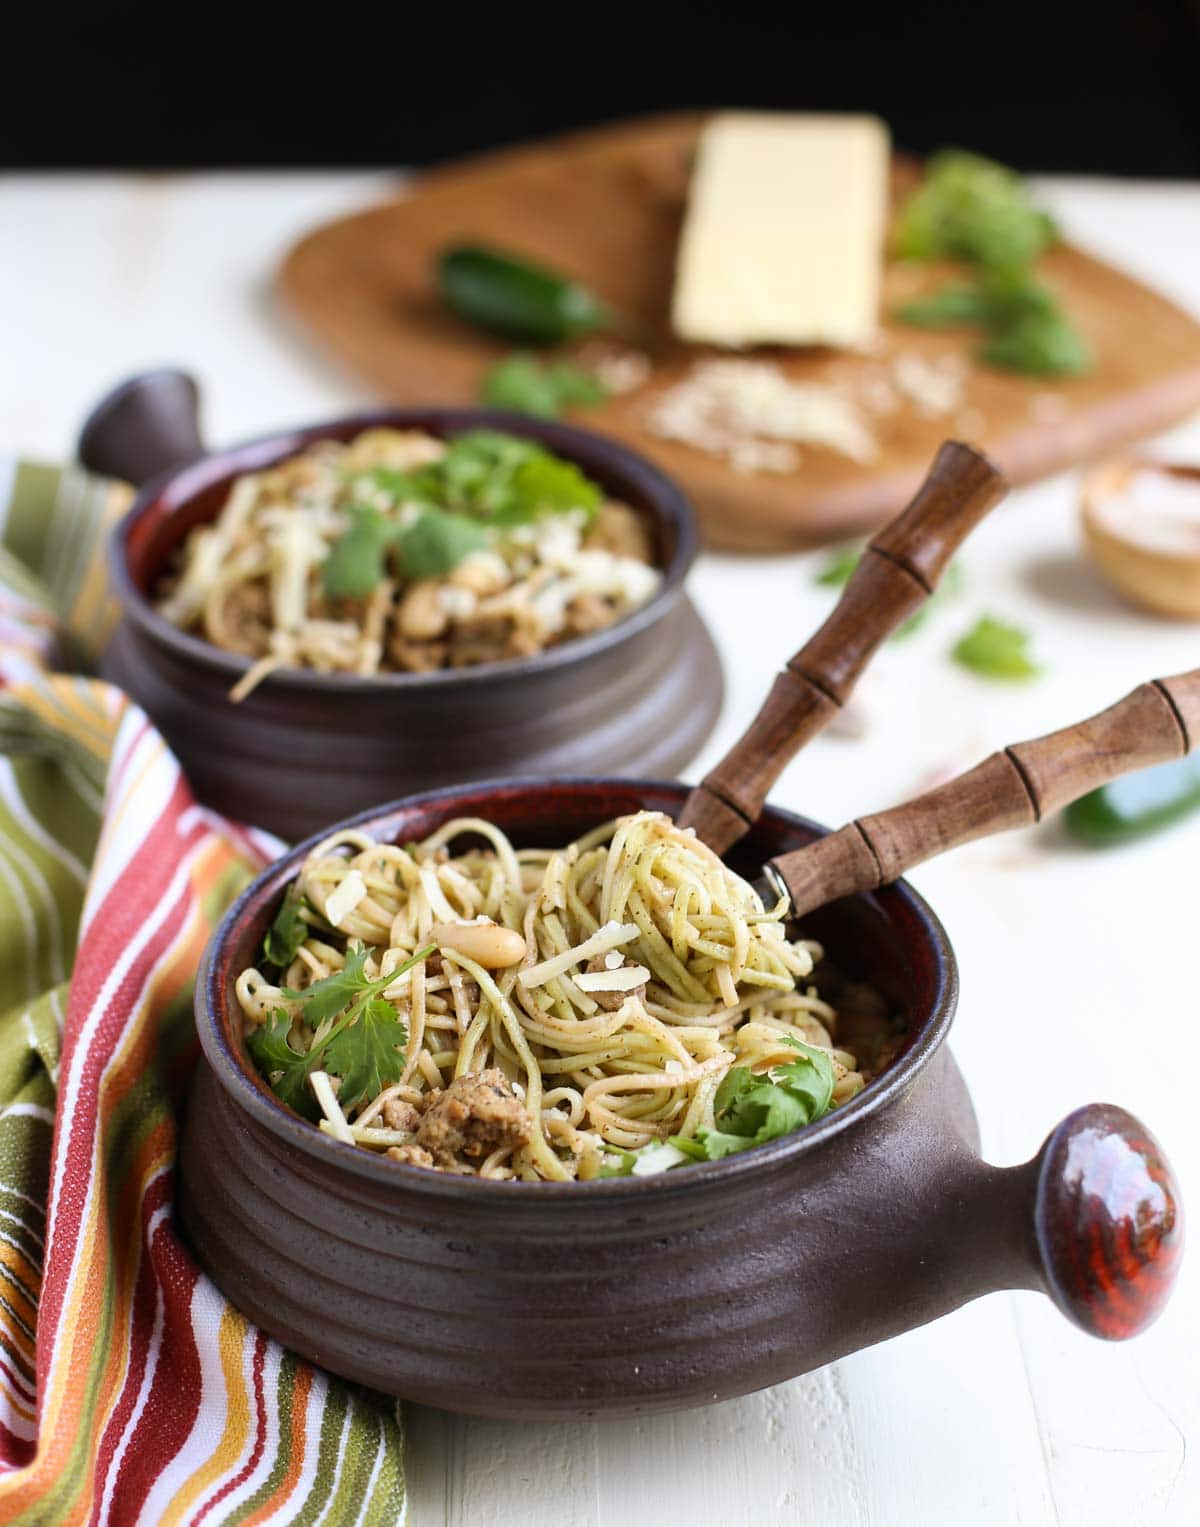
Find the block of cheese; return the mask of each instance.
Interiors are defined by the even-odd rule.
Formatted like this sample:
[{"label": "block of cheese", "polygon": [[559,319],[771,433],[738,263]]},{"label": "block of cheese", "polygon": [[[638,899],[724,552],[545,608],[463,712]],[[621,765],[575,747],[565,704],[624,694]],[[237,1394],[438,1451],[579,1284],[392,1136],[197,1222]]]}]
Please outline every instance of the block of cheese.
[{"label": "block of cheese", "polygon": [[678,258],[672,317],[675,332],[685,340],[734,347],[766,343],[851,347],[868,342],[878,327],[882,260],[888,210],[889,136],[885,124],[875,117],[735,112],[715,115],[702,133]]}]

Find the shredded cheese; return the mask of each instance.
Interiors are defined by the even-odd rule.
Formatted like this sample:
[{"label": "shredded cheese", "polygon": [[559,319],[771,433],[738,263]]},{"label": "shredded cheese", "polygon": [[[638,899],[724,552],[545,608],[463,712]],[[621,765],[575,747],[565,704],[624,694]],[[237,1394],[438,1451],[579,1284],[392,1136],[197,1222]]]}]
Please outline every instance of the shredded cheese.
[{"label": "shredded cheese", "polygon": [[355,1143],[354,1135],[337,1100],[330,1076],[323,1071],[315,1071],[309,1076],[313,1091],[329,1125],[328,1132],[341,1141],[351,1144]]},{"label": "shredded cheese", "polygon": [[[600,928],[595,934],[575,947],[542,962],[519,971],[518,981],[527,988],[539,986],[570,969],[574,965],[585,962],[596,956],[604,954],[638,938],[641,932],[636,924],[609,922]],[[575,981],[578,986],[583,978],[576,976]]]},{"label": "shredded cheese", "polygon": [[635,965],[589,973],[585,972],[575,977],[575,984],[584,992],[606,991],[629,991],[648,981],[651,973],[644,965]]},{"label": "shredded cheese", "polygon": [[343,920],[367,896],[367,888],[362,875],[357,869],[351,869],[328,895],[325,905],[325,916],[333,927],[340,928]]}]

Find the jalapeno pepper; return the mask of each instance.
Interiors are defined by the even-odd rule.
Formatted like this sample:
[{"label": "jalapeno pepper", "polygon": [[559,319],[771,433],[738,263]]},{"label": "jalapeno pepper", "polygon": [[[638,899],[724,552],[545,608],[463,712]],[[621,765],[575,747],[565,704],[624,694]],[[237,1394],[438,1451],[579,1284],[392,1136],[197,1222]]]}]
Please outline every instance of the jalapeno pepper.
[{"label": "jalapeno pepper", "polygon": [[1062,817],[1068,832],[1079,840],[1098,845],[1122,843],[1145,836],[1171,825],[1191,813],[1200,810],[1200,757],[1192,756],[1118,779],[1082,797],[1067,807]]},{"label": "jalapeno pepper", "polygon": [[482,327],[522,341],[544,344],[562,343],[608,325],[612,315],[585,286],[544,268],[484,246],[460,246],[445,250],[438,261],[438,281],[443,298],[460,316]]}]

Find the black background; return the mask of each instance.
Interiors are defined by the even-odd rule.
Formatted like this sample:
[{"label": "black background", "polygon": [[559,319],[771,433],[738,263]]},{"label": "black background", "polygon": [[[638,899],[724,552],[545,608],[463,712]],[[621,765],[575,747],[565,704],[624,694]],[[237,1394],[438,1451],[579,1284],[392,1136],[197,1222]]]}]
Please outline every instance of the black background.
[{"label": "black background", "polygon": [[725,4],[484,7],[446,4],[387,8],[330,0],[326,5],[133,3],[42,5],[20,0],[5,10],[0,98],[0,165],[6,168],[365,165],[422,163],[563,128],[672,106],[755,105],[793,109],[873,109],[889,119],[898,143],[921,152],[945,143],[962,143],[1029,169],[1200,176],[1200,0],[1147,0],[1143,3],[1000,0],[763,6]]}]

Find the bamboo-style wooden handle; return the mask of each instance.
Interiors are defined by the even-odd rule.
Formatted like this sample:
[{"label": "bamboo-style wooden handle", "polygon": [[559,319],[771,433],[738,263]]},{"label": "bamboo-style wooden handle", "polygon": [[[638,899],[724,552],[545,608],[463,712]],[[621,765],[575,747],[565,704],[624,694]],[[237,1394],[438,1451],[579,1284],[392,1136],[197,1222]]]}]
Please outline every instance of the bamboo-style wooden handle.
[{"label": "bamboo-style wooden handle", "polygon": [[900,806],[855,821],[804,849],[771,860],[771,867],[786,884],[796,917],[843,896],[888,885],[918,864],[974,839],[1035,823],[1110,780],[1151,765],[1177,759],[1200,746],[1200,669],[1178,676],[1146,683],[1098,715],[1040,738],[1006,747],[967,773]]},{"label": "bamboo-style wooden handle", "polygon": [[943,443],[927,477],[908,507],[871,541],[831,615],[778,676],[768,698],[742,738],[691,793],[678,820],[722,854],[757,820],[769,791],[788,762],[840,710],[878,647],[929,597],[961,543],[1007,491],[1002,473],[981,453],[958,441]]}]

